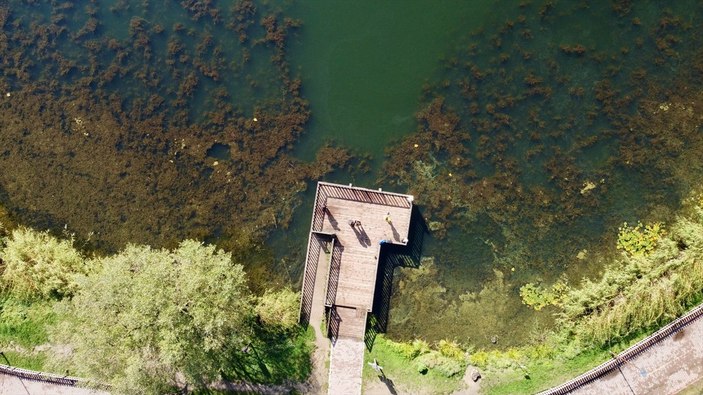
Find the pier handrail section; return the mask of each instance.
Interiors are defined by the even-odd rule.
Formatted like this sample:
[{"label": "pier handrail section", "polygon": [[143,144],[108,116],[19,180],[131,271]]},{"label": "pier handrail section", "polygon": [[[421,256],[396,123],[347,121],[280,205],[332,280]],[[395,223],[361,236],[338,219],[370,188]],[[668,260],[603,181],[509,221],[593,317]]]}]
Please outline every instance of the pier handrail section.
[{"label": "pier handrail section", "polygon": [[311,226],[311,231],[321,231],[323,223],[325,202],[330,198],[334,198],[360,202],[377,204],[395,207],[408,208],[412,207],[412,201],[408,199],[408,195],[369,189],[359,187],[345,186],[323,182],[319,182],[317,188],[313,218]]},{"label": "pier handrail section", "polygon": [[340,270],[341,266],[342,246],[338,243],[334,243],[333,245],[328,274],[327,279],[328,279],[326,287],[326,298],[325,307],[331,307],[335,303],[337,291]]},{"label": "pier handrail section", "polygon": [[299,323],[304,326],[308,325],[312,308],[312,304],[315,285],[315,280],[317,273],[317,269],[322,241],[320,235],[312,234],[309,239],[307,250],[305,268],[302,289]]}]

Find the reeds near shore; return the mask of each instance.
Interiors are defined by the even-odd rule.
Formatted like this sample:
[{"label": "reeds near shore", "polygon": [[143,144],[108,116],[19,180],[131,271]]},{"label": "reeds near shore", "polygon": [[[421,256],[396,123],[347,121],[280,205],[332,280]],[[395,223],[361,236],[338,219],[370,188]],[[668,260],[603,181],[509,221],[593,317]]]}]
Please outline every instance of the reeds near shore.
[{"label": "reeds near shore", "polygon": [[696,205],[689,216],[680,218],[672,224],[669,232],[658,240],[656,248],[647,256],[623,254],[622,258],[606,267],[601,279],[596,281],[586,280],[581,287],[570,290],[562,300],[562,310],[559,314],[560,326],[568,330],[574,337],[588,346],[604,347],[643,331],[660,326],[680,315],[700,300],[703,295],[703,209]]}]

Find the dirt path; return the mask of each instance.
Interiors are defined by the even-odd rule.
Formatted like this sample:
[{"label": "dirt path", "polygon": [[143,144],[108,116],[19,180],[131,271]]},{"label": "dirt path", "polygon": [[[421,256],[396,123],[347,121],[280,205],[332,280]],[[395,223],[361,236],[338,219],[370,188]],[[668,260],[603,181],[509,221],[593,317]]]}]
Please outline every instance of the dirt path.
[{"label": "dirt path", "polygon": [[473,371],[477,369],[472,366],[468,366],[465,372],[463,379],[463,388],[454,392],[452,395],[478,395],[480,392],[480,379],[475,382],[471,378]]},{"label": "dirt path", "polygon": [[[363,395],[391,395],[412,393],[415,395],[433,395],[434,393],[431,388],[426,390],[427,391],[417,390],[409,391],[400,384],[396,385],[392,380],[380,380],[380,379],[364,383]],[[480,394],[480,379],[478,382],[474,382],[471,378],[471,373],[474,368],[470,366],[467,369],[463,378],[463,384],[461,388],[452,393],[452,395],[476,395]]]}]

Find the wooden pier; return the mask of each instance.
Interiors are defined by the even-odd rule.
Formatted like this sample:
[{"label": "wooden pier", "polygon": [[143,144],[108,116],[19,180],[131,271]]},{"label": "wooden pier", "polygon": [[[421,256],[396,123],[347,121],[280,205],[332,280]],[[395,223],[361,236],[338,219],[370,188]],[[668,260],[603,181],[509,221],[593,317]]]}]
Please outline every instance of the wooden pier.
[{"label": "wooden pier", "polygon": [[407,245],[413,202],[413,196],[349,186],[319,182],[317,188],[304,274],[300,317],[301,323],[319,327],[322,322],[311,322],[317,317],[326,317],[327,335],[331,341],[329,381],[328,394],[360,394],[364,352],[364,339],[368,314],[372,313],[380,253],[384,245],[396,244]]}]

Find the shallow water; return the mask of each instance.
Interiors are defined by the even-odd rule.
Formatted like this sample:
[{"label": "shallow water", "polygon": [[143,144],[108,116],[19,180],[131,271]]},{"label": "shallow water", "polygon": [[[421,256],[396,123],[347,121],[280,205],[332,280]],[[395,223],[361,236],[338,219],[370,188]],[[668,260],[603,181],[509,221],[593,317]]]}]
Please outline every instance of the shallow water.
[{"label": "shallow water", "polygon": [[[619,9],[617,3],[538,2],[519,5],[497,2],[497,24],[484,26],[448,56],[440,82],[426,93],[426,109],[417,131],[395,150],[384,169],[417,193],[419,204],[425,203],[429,221],[438,221],[440,232],[427,243],[426,254],[435,257],[436,269],[423,274],[442,286],[434,289],[406,269],[402,274],[391,315],[390,332],[401,337],[451,338],[459,341],[490,347],[489,336],[498,336],[501,346],[521,344],[550,326],[549,312],[534,313],[520,303],[518,288],[528,282],[551,283],[564,274],[571,283],[578,283],[582,276],[595,274],[602,263],[599,256],[612,254],[618,225],[625,221],[667,220],[701,172],[690,172],[690,181],[674,179],[681,174],[669,159],[656,146],[666,140],[678,140],[678,131],[650,130],[640,118],[665,116],[666,106],[645,115],[640,105],[663,102],[682,93],[672,86],[698,84],[700,78],[688,74],[695,67],[701,20],[701,5],[677,3],[677,10],[659,8],[653,3],[640,3]],[[682,139],[697,140],[698,126],[691,125]],[[691,145],[685,148],[698,151],[701,145]],[[671,153],[675,156],[681,154],[681,145]],[[450,229],[442,240],[443,226]],[[446,139],[448,143],[439,145],[436,139]]]},{"label": "shallow water", "polygon": [[[698,173],[692,170],[688,180],[676,180],[677,148],[662,152],[672,136],[627,137],[628,125],[644,128],[637,108],[642,101],[663,102],[674,96],[665,88],[680,85],[698,54],[702,7],[694,1],[672,3],[668,11],[658,2],[592,2],[451,1],[341,1],[257,2],[244,42],[230,23],[239,20],[231,2],[147,2],[125,1],[112,4],[15,2],[4,30],[8,34],[39,21],[66,29],[48,35],[50,55],[40,50],[42,42],[31,42],[22,52],[27,60],[38,54],[43,61],[25,69],[5,62],[0,86],[10,92],[38,83],[62,100],[43,120],[61,125],[53,136],[37,137],[6,122],[0,136],[12,149],[5,150],[4,171],[0,193],[4,205],[25,224],[77,232],[79,239],[98,229],[93,238],[112,248],[131,241],[168,245],[178,238],[194,237],[237,247],[236,231],[271,230],[266,248],[257,250],[248,267],[256,287],[299,283],[309,227],[315,179],[325,174],[297,161],[312,162],[319,149],[330,141],[365,158],[367,172],[353,168],[324,175],[325,180],[413,193],[430,223],[440,227],[425,241],[424,255],[435,259],[426,269],[398,269],[389,332],[396,337],[447,338],[486,347],[492,335],[499,338],[498,346],[521,344],[551,325],[550,310],[536,313],[521,304],[518,289],[527,282],[551,282],[565,274],[573,283],[600,270],[595,255],[612,247],[617,226],[624,221],[668,219]],[[99,97],[98,114],[120,97],[114,129],[81,137],[71,101],[83,88]],[[267,32],[261,21],[270,13],[303,21],[288,35],[284,62],[276,61],[276,43],[265,40]],[[311,113],[301,134],[294,122],[279,118],[294,101],[289,79],[299,79]],[[450,133],[431,123],[453,111],[458,124]],[[437,96],[444,98],[443,110],[416,121]],[[57,54],[77,63],[58,78]],[[8,116],[26,117],[28,111],[4,103]],[[99,21],[97,31],[79,34],[92,16]],[[120,49],[105,49],[116,39],[128,54],[118,60]],[[163,100],[148,112],[140,112],[154,96]],[[112,64],[123,68],[118,77],[106,78]],[[199,81],[190,90],[183,84],[189,74]],[[462,148],[459,157],[441,144]],[[91,40],[96,39],[101,48],[90,50]],[[594,190],[581,192],[587,183],[594,183]],[[164,164],[175,160],[176,171]],[[691,91],[701,82],[690,80]],[[575,258],[586,249],[586,259]]]}]

